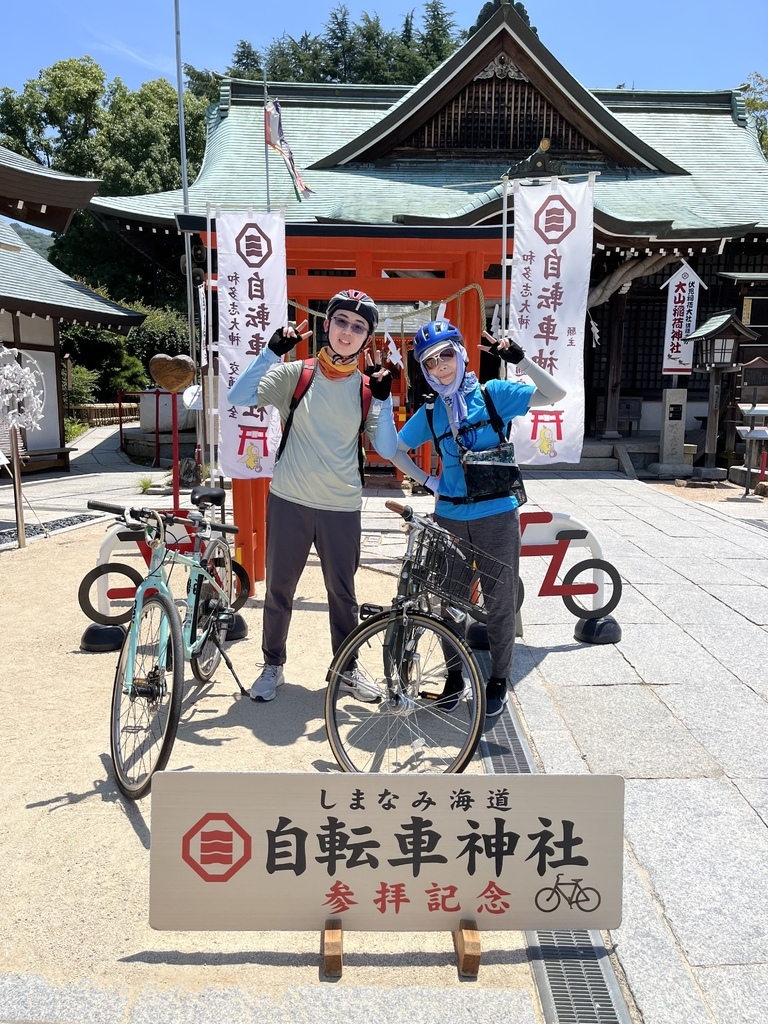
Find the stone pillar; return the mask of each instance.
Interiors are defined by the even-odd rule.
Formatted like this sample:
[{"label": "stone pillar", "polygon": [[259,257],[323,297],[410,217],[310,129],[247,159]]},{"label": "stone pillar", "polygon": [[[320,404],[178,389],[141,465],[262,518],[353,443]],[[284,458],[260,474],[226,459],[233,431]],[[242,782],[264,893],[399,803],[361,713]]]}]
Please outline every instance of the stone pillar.
[{"label": "stone pillar", "polygon": [[655,473],[661,478],[671,478],[680,479],[692,477],[693,466],[685,461],[685,442],[684,444],[687,393],[685,389],[673,388],[662,390],[662,417],[661,421],[659,462],[648,466],[649,472]]}]

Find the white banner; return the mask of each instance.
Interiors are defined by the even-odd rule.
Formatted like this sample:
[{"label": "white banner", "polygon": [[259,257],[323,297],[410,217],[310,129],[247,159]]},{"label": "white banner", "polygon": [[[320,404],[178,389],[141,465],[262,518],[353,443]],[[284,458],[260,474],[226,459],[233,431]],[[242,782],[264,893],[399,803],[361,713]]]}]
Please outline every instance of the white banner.
[{"label": "white banner", "polygon": [[660,287],[669,287],[662,371],[663,375],[691,374],[694,342],[683,340],[696,329],[699,285],[707,287],[683,259],[680,269]]},{"label": "white banner", "polygon": [[[531,360],[553,375],[567,390],[567,396],[556,406],[531,409],[526,417],[514,419],[511,435],[520,465],[540,465],[555,462],[576,463],[580,462],[584,428],[583,350],[587,298],[593,246],[593,180],[572,184],[556,179],[539,186],[523,186],[516,180],[514,199],[514,237],[510,305],[510,334]],[[516,372],[514,379],[530,383],[525,373]],[[510,365],[508,377],[514,372]]]},{"label": "white banner", "polygon": [[216,224],[218,265],[219,335],[219,460],[221,472],[233,479],[259,479],[271,476],[281,435],[280,419],[274,408],[236,408],[228,402],[227,393],[239,375],[267,344],[274,331],[287,323],[287,298],[285,232],[284,216],[279,213],[225,213],[217,211]]}]

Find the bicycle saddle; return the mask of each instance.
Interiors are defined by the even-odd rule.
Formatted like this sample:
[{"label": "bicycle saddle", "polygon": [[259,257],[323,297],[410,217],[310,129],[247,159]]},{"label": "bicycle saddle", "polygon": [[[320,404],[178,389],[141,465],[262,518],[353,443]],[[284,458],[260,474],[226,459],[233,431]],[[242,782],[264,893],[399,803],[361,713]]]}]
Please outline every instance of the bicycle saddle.
[{"label": "bicycle saddle", "polygon": [[223,508],[226,496],[224,488],[212,488],[201,486],[195,486],[192,490],[190,496],[191,503],[196,506],[202,505],[215,505]]}]

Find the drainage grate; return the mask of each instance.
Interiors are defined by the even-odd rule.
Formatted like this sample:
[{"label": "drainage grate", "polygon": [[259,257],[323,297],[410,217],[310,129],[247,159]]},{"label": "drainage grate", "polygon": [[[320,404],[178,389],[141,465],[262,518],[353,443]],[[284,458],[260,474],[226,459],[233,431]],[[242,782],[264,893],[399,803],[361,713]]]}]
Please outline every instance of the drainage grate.
[{"label": "drainage grate", "polygon": [[[630,1015],[598,931],[576,930],[525,932],[528,954],[547,1024],[632,1024]],[[490,774],[523,774],[536,773],[535,761],[524,737],[521,724],[513,708],[509,704],[491,729],[486,730],[481,741],[481,751],[486,772]],[[473,650],[486,678],[490,670],[490,656],[486,650]]]},{"label": "drainage grate", "polygon": [[[24,533],[27,538],[33,538],[60,531],[103,517],[87,514],[81,514],[44,523],[44,527],[38,524],[25,525]],[[16,528],[0,531],[0,545],[14,544],[19,540]]]}]

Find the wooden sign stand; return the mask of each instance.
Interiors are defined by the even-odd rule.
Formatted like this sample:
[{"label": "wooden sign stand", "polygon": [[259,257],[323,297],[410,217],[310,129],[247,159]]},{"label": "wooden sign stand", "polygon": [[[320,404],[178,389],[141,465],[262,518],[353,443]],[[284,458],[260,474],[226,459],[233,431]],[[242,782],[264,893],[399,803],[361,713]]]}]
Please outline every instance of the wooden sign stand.
[{"label": "wooden sign stand", "polygon": [[[475,920],[461,920],[459,929],[452,933],[458,961],[459,974],[464,977],[478,978],[481,951],[479,934]],[[343,968],[343,931],[342,922],[337,919],[327,919],[322,936],[322,952],[324,973],[327,977],[338,978],[342,976]]]}]

